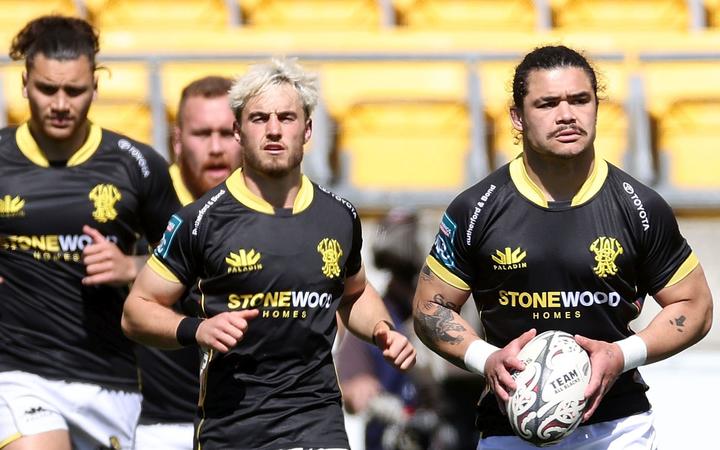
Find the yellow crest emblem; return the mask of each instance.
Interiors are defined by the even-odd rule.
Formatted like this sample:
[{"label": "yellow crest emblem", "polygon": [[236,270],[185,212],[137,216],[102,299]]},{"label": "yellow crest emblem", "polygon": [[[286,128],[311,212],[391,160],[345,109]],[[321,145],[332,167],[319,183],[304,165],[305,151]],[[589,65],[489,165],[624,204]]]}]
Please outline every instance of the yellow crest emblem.
[{"label": "yellow crest emblem", "polygon": [[19,196],[13,196],[6,194],[4,197],[0,198],[0,216],[16,216],[23,215],[23,208],[26,202]]},{"label": "yellow crest emblem", "polygon": [[329,238],[325,238],[317,245],[317,251],[322,255],[323,265],[322,270],[323,274],[329,278],[339,277],[340,273],[339,260],[343,253],[340,245],[337,240]]},{"label": "yellow crest emblem", "polygon": [[93,202],[95,209],[92,214],[93,218],[100,223],[104,223],[113,220],[117,217],[117,212],[115,209],[115,205],[122,197],[120,192],[117,187],[111,184],[99,184],[91,190],[88,197]]},{"label": "yellow crest emblem", "polygon": [[608,276],[617,274],[618,268],[615,262],[616,258],[624,251],[620,243],[614,238],[610,238],[602,236],[597,238],[590,246],[589,250],[595,254],[595,260],[598,264],[593,268],[593,272],[600,277],[604,278]]}]

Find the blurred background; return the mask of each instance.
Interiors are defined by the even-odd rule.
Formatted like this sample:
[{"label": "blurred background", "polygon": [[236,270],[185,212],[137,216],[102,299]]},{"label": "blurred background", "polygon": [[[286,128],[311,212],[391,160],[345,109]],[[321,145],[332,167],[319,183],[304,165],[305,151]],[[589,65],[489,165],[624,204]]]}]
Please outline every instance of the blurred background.
[{"label": "blurred background", "polygon": [[[521,152],[514,142],[508,114],[512,73],[521,56],[539,45],[564,44],[583,51],[595,64],[605,88],[599,111],[597,153],[659,191],[676,211],[682,231],[701,259],[716,300],[720,293],[720,0],[108,0],[0,0],[0,40],[8,47],[13,36],[29,20],[41,14],[62,13],[87,18],[101,33],[99,96],[89,114],[96,123],[148,143],[168,159],[168,131],[174,119],[182,86],[205,74],[237,75],[249,64],[273,55],[295,56],[320,76],[321,104],[314,118],[314,132],[303,167],[307,175],[355,203],[364,219],[366,261],[372,281],[383,291],[391,278],[387,270],[373,266],[372,245],[388,212],[399,207],[414,212],[418,245],[424,254],[431,245],[441,212],[453,196]],[[714,387],[720,377],[720,331],[716,314],[714,329],[699,345],[669,360],[643,368],[657,412],[662,448],[711,448],[711,409],[720,399]],[[30,114],[20,86],[23,67],[2,54],[0,64],[0,125],[21,124]],[[650,299],[635,327],[641,327],[658,311]]]}]

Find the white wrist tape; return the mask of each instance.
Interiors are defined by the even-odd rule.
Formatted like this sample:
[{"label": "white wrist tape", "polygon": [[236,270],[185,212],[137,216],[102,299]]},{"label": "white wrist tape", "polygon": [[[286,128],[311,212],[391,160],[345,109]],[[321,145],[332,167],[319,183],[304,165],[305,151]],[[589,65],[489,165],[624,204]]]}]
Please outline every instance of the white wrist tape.
[{"label": "white wrist tape", "polygon": [[642,338],[637,335],[634,335],[616,342],[616,343],[622,350],[624,361],[623,373],[645,364],[647,357],[647,347]]},{"label": "white wrist tape", "polygon": [[468,370],[477,374],[484,375],[485,371],[485,364],[490,355],[500,349],[492,345],[483,340],[479,339],[471,343],[464,356],[464,362]]}]

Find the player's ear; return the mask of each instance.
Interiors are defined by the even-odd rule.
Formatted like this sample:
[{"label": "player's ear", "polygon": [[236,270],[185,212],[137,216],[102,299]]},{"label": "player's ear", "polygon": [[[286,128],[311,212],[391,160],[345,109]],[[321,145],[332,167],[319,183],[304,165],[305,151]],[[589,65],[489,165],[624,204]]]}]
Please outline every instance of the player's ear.
[{"label": "player's ear", "polygon": [[514,106],[510,108],[510,115],[511,121],[515,130],[522,132],[523,130],[523,123],[522,112],[518,108]]},{"label": "player's ear", "polygon": [[28,75],[26,71],[22,71],[22,86],[23,84],[22,93],[23,97],[26,98],[28,97],[27,89]]},{"label": "player's ear", "polygon": [[306,144],[310,140],[312,133],[312,119],[307,119],[304,140],[304,144]]}]

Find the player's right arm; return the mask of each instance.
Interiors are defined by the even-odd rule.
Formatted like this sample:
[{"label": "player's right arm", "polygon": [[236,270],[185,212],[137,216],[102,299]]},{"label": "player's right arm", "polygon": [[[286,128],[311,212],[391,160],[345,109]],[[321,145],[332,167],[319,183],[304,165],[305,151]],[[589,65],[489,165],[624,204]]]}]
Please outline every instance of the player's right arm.
[{"label": "player's right arm", "polygon": [[225,312],[206,319],[191,318],[176,312],[171,306],[184,294],[186,289],[184,285],[161,276],[147,264],[139,274],[125,303],[122,319],[122,328],[126,335],[136,341],[146,345],[167,349],[177,349],[189,343],[180,343],[178,330],[181,323],[186,320],[190,321],[191,339],[203,348],[216,350],[224,353],[236,346],[243,338],[250,320],[258,316],[259,310],[249,310],[234,312]]},{"label": "player's right arm", "polygon": [[503,402],[508,400],[508,391],[515,389],[515,384],[509,371],[524,369],[523,364],[515,357],[521,348],[536,334],[534,329],[525,333],[502,348],[495,347],[481,339],[459,313],[469,296],[469,292],[450,285],[435,275],[426,263],[421,271],[413,303],[414,328],[421,341],[432,350],[455,365],[485,376],[490,387]]}]

